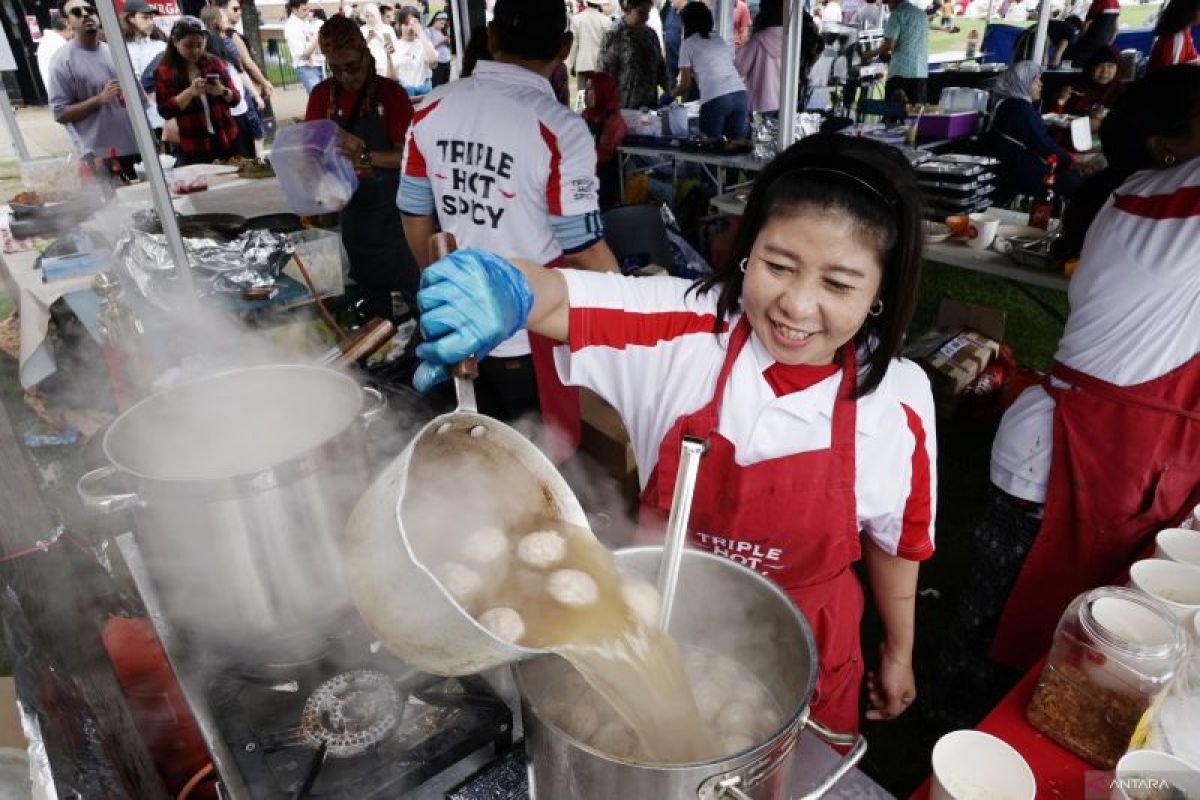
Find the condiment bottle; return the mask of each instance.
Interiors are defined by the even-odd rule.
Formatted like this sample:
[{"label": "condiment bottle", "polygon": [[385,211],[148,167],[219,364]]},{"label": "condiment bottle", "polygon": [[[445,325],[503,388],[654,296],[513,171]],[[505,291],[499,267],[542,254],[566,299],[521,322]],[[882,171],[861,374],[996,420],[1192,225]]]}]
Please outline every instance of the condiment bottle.
[{"label": "condiment bottle", "polygon": [[1077,596],[1060,618],[1047,662],[1026,712],[1029,723],[1059,744],[1097,767],[1111,770],[1136,738],[1144,736],[1148,722],[1183,663],[1187,650],[1187,636],[1175,615],[1158,601],[1132,589],[1121,587],[1100,587]]},{"label": "condiment bottle", "polygon": [[1032,204],[1028,221],[1029,226],[1044,230],[1048,229],[1050,220],[1055,216],[1057,199],[1054,190],[1057,156],[1051,155],[1045,159],[1047,170],[1043,180],[1045,191],[1042,198],[1035,200]]}]

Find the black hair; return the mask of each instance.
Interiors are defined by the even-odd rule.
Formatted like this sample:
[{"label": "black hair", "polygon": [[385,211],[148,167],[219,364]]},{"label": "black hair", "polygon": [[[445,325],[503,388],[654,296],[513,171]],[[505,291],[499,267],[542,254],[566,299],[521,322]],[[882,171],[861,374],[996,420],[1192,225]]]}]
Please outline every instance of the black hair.
[{"label": "black hair", "polygon": [[1195,22],[1197,15],[1200,10],[1200,0],[1168,0],[1161,12],[1153,31],[1155,36],[1170,36],[1190,28]]},{"label": "black hair", "polygon": [[58,14],[51,20],[51,28],[56,31],[60,32],[67,29],[69,25],[68,21],[63,14]]},{"label": "black hair", "polygon": [[403,6],[398,9],[396,16],[396,24],[401,27],[407,24],[409,19],[416,17],[420,22],[421,14],[420,10],[412,6]]},{"label": "black hair", "polygon": [[771,27],[781,27],[783,23],[783,0],[762,0],[753,22],[753,34]]},{"label": "black hair", "polygon": [[705,39],[709,38],[714,26],[712,14],[707,5],[699,0],[693,0],[685,5],[680,14],[684,39],[697,34]]},{"label": "black hair", "polygon": [[620,6],[622,11],[627,13],[644,5],[649,5],[653,6],[652,0],[620,0]]},{"label": "black hair", "polygon": [[308,5],[308,0],[287,0],[286,5],[286,10],[289,15],[301,6]]},{"label": "black hair", "polygon": [[185,15],[179,18],[172,27],[169,38],[170,42],[163,53],[161,63],[169,68],[175,86],[187,86],[187,65],[175,46],[176,42],[181,41],[191,35],[199,35],[205,38],[206,44],[206,55],[211,52],[211,39],[208,31],[200,20],[195,17]]},{"label": "black hair", "polygon": [[500,52],[517,57],[546,62],[555,60],[561,51],[568,26],[568,20],[565,6],[562,0],[497,0],[493,12],[493,19],[489,26],[496,38],[496,44]]},{"label": "black hair", "polygon": [[754,183],[727,263],[692,287],[700,293],[719,290],[716,328],[719,332],[728,318],[740,308],[744,277],[739,264],[750,255],[758,235],[772,218],[803,210],[852,216],[858,229],[876,245],[883,274],[878,298],[883,304],[882,314],[867,317],[855,338],[855,346],[867,350],[855,397],[869,395],[882,381],[891,360],[899,356],[906,331],[915,310],[920,282],[923,238],[922,208],[915,173],[906,158],[892,147],[869,139],[831,134],[815,134],[795,143],[766,166]]},{"label": "black hair", "polygon": [[491,60],[491,54],[488,48],[486,27],[481,26],[471,29],[468,41],[465,47],[461,77],[470,77],[473,73],[478,62]]},{"label": "black hair", "polygon": [[1078,255],[1089,227],[1112,193],[1134,173],[1146,169],[1160,168],[1148,146],[1151,136],[1182,137],[1190,133],[1191,121],[1200,109],[1200,65],[1174,65],[1151,73],[1129,85],[1101,125],[1100,136],[1107,167],[1086,180],[1076,191],[1064,212],[1062,232],[1055,251],[1066,258]]}]

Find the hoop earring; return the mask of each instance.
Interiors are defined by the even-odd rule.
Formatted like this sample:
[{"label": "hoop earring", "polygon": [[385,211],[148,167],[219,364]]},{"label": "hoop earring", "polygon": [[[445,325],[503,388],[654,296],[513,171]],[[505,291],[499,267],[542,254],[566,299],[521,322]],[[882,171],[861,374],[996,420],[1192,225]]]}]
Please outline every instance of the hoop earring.
[{"label": "hoop earring", "polygon": [[1169,167],[1175,165],[1177,159],[1175,155],[1171,154],[1166,154],[1163,159],[1164,164]]},{"label": "hoop earring", "polygon": [[746,272],[748,264],[748,258],[743,258],[739,263],[739,268],[742,273]]},{"label": "hoop earring", "polygon": [[881,299],[877,299],[872,305],[867,314],[872,317],[877,317],[882,314],[884,307],[883,301]]}]

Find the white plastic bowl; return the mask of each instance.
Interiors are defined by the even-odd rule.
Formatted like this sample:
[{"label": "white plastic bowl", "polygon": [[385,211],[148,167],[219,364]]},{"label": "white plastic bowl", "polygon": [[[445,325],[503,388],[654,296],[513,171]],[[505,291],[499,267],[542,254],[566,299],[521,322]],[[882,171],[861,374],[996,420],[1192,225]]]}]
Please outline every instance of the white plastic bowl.
[{"label": "white plastic bowl", "polygon": [[1166,781],[1184,792],[1187,797],[1200,797],[1200,771],[1194,766],[1170,754],[1152,750],[1131,751],[1121,758],[1116,767],[1111,794],[1112,800],[1140,800],[1145,797],[1158,796],[1152,793],[1160,781]]},{"label": "white plastic bowl", "polygon": [[1037,786],[1033,772],[1021,755],[1011,746],[997,737],[976,730],[958,730],[945,735],[938,740],[932,752],[933,779],[930,790],[930,800],[1034,800]]},{"label": "white plastic bowl", "polygon": [[1170,528],[1159,532],[1156,537],[1156,546],[1154,558],[1167,560],[1196,566],[1200,566],[1200,531],[1181,528]]},{"label": "white plastic bowl", "polygon": [[1179,563],[1162,559],[1145,559],[1135,563],[1130,571],[1131,584],[1140,591],[1157,599],[1169,608],[1184,624],[1200,610],[1200,566]]}]

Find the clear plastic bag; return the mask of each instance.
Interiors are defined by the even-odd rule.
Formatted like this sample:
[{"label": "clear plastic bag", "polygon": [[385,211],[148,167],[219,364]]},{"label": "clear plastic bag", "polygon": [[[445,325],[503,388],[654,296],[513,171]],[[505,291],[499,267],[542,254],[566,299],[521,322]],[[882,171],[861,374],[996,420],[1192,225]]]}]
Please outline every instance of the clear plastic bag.
[{"label": "clear plastic bag", "polygon": [[340,211],[348,202],[359,186],[352,162],[339,152],[337,146],[337,124],[330,120],[315,120],[285,127],[278,132],[270,154],[270,161],[293,213],[306,216],[313,216]]}]

